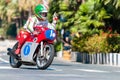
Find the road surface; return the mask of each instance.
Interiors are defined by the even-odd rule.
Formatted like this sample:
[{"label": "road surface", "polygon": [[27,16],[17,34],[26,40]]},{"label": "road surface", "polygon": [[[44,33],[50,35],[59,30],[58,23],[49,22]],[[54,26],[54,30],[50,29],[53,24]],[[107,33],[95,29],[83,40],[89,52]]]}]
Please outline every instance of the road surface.
[{"label": "road surface", "polygon": [[88,64],[84,64],[73,62],[66,61],[59,59],[55,57],[55,58],[52,64],[49,68],[45,70],[40,70],[36,68],[38,67],[34,66],[28,66],[22,65],[19,69],[11,68],[9,64],[8,57],[8,56],[4,54],[6,53],[0,53],[1,54],[3,55],[0,55],[0,80],[10,80],[8,79],[13,80],[120,80],[120,67],[111,66],[103,65],[96,65]]},{"label": "road surface", "polygon": [[15,69],[17,68],[11,68],[9,64],[9,58],[6,54],[6,49],[7,47],[11,47],[12,46],[11,42],[7,41],[5,42],[0,42],[1,51],[0,52],[0,80],[10,80],[8,79],[13,80],[120,80],[120,67],[104,65],[90,64],[83,64],[75,62],[66,61],[62,59],[55,57],[55,58],[52,64],[49,68],[45,70],[40,70],[36,68],[38,67],[34,66],[27,66],[23,65],[19,68]]}]

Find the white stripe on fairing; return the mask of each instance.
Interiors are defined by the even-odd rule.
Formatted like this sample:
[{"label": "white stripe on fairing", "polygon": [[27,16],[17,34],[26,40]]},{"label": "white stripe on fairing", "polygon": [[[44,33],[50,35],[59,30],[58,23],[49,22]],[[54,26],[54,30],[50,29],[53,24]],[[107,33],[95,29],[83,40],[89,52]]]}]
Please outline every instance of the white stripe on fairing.
[{"label": "white stripe on fairing", "polygon": [[76,70],[89,72],[96,72],[103,73],[101,72],[105,73],[109,71],[96,70],[86,69],[85,69],[74,69]]},{"label": "white stripe on fairing", "polygon": [[7,63],[8,63],[10,62],[6,60],[1,58],[0,56],[0,61]]}]

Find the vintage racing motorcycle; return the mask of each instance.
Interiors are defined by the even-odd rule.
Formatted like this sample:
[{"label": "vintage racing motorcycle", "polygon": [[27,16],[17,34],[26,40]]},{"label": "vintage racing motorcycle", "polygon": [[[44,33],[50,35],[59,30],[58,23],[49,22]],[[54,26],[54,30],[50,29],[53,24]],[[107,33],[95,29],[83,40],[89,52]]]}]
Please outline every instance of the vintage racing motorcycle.
[{"label": "vintage racing motorcycle", "polygon": [[[11,66],[11,67],[15,68],[19,68],[22,64],[25,65],[34,65],[36,66],[37,64],[38,69],[42,69],[43,70],[48,68],[51,64],[54,58],[54,48],[53,44],[55,39],[56,39],[56,31],[52,29],[46,28],[48,27],[43,27],[37,26],[36,28],[38,32],[38,34],[36,35],[31,34],[25,41],[25,42],[22,46],[19,56],[19,57],[14,54],[16,53],[14,53],[17,48],[19,42],[16,43],[11,50],[11,48],[8,48],[8,53],[7,53],[9,56],[9,62]],[[18,37],[19,35],[19,38],[16,39],[19,41],[20,39],[24,39],[24,34],[26,34],[26,32],[22,30],[21,30],[17,36]],[[21,34],[23,35],[20,35]]]}]

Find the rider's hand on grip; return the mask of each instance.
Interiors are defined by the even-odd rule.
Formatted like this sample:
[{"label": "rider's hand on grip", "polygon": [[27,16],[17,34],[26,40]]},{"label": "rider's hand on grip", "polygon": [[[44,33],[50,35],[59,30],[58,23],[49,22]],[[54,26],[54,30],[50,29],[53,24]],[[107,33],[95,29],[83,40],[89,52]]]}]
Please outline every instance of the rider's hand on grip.
[{"label": "rider's hand on grip", "polygon": [[53,15],[53,23],[57,23],[58,17],[57,13],[55,12]]},{"label": "rider's hand on grip", "polygon": [[33,35],[38,35],[39,33],[40,32],[34,31],[33,30]]}]

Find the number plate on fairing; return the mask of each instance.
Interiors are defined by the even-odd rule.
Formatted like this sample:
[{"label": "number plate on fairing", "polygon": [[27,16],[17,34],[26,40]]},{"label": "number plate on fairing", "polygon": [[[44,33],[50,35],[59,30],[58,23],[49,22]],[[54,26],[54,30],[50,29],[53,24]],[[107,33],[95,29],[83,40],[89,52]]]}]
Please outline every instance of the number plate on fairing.
[{"label": "number plate on fairing", "polygon": [[54,30],[50,29],[46,31],[45,34],[46,38],[50,40],[54,40],[56,36],[56,34]]},{"label": "number plate on fairing", "polygon": [[33,62],[33,55],[38,45],[38,43],[30,42],[26,42],[23,46],[21,50],[21,57],[22,61],[31,62]]}]

